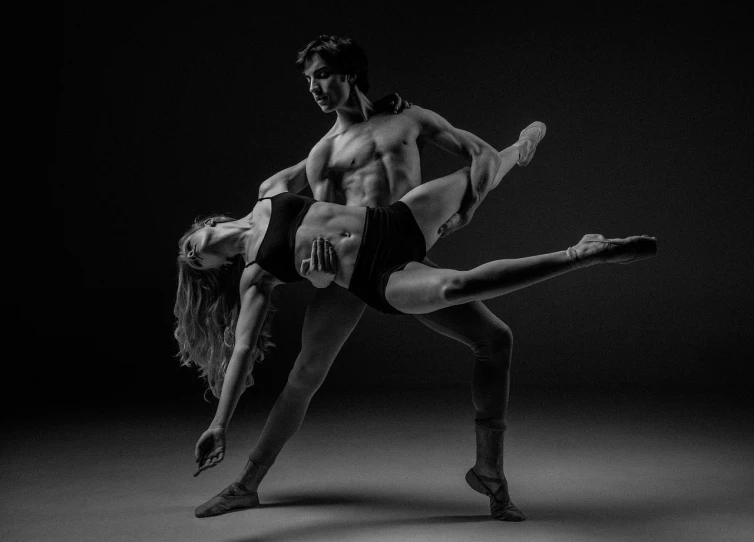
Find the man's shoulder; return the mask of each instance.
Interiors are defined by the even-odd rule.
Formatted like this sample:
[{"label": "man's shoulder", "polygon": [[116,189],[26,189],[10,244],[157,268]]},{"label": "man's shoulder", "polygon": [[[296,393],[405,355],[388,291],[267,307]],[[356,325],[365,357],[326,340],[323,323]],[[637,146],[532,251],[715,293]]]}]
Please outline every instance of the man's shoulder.
[{"label": "man's shoulder", "polygon": [[395,123],[422,124],[428,116],[432,112],[415,104],[411,103],[410,107],[406,107],[398,113],[388,112],[376,112],[365,122],[375,125],[382,125],[386,122],[391,124]]},{"label": "man's shoulder", "polygon": [[422,120],[429,117],[437,115],[434,111],[428,109],[414,104],[411,108],[406,110],[405,113],[409,116],[417,120]]},{"label": "man's shoulder", "polygon": [[422,134],[431,134],[447,130],[451,127],[447,120],[439,114],[429,109],[424,108],[417,106],[413,106],[407,113],[407,118],[410,118],[418,127]]},{"label": "man's shoulder", "polygon": [[331,130],[320,139],[312,148],[309,154],[310,158],[328,151],[332,146],[334,135],[333,131]]}]

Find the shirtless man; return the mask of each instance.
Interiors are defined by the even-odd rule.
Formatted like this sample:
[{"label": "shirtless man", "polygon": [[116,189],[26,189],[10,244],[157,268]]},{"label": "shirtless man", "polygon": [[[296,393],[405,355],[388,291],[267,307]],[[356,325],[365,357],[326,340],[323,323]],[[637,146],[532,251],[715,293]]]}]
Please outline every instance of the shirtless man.
[{"label": "shirtless man", "polygon": [[[535,123],[523,131],[517,143],[498,153],[480,138],[454,127],[435,112],[398,103],[399,114],[377,112],[365,93],[369,90],[366,56],[353,39],[322,35],[304,48],[297,62],[321,111],[336,114],[335,125],[313,148],[307,159],[261,183],[258,197],[268,197],[284,191],[299,192],[309,183],[316,199],[354,206],[387,206],[421,183],[420,151],[427,141],[469,161],[470,187],[463,208],[443,226],[445,235],[466,224],[482,198],[516,164],[527,165],[544,133],[544,124]],[[238,508],[251,508],[259,504],[257,489],[283,447],[300,426],[312,397],[323,382],[334,359],[366,308],[362,301],[335,285],[317,290],[306,311],[300,351],[286,385],[269,414],[267,422],[238,480],[196,510],[197,517],[215,516]],[[525,516],[510,500],[503,470],[503,439],[508,399],[512,339],[511,330],[479,301],[416,317],[425,325],[470,347],[475,357],[472,398],[476,412],[476,462],[465,478],[472,488],[489,496],[492,517],[506,521],[523,521]],[[202,466],[197,473],[216,464]]]}]

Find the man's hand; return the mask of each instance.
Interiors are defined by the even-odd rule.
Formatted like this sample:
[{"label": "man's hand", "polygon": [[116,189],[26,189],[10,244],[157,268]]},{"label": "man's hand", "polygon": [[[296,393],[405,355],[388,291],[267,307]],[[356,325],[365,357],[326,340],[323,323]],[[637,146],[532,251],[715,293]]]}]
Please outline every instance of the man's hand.
[{"label": "man's hand", "polygon": [[438,233],[440,237],[444,237],[450,234],[464,226],[469,221],[464,221],[462,224],[462,218],[460,214],[456,213],[447,221],[439,228]]},{"label": "man's hand", "polygon": [[202,471],[215,466],[224,459],[225,447],[225,430],[219,427],[215,428],[211,427],[203,433],[197,443],[195,450],[195,457],[197,465],[197,470],[194,474],[195,477]]},{"label": "man's hand", "polygon": [[[470,181],[461,203],[459,211],[449,219],[439,228],[438,233],[441,237],[445,237],[467,225],[473,217],[474,213],[486,194],[486,187],[482,186],[476,186]],[[477,190],[482,189],[485,192],[480,194]]]},{"label": "man's hand", "polygon": [[445,237],[467,225],[471,220],[478,204],[478,202],[475,206],[463,208],[444,223],[438,230],[439,237]]},{"label": "man's hand", "polygon": [[374,102],[373,105],[376,113],[388,113],[397,114],[411,107],[411,102],[404,100],[398,93],[392,93],[381,98]]},{"label": "man's hand", "polygon": [[324,288],[330,285],[335,278],[337,270],[337,255],[331,243],[323,238],[317,238],[312,244],[312,249],[310,258],[303,260],[300,269],[300,274],[310,281],[316,288]]}]

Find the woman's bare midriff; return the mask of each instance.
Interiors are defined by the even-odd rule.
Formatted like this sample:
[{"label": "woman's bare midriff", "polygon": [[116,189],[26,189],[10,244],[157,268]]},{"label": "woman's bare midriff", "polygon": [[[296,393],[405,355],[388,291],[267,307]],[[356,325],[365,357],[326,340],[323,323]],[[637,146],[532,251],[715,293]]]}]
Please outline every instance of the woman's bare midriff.
[{"label": "woman's bare midriff", "polygon": [[344,288],[348,288],[351,279],[361,243],[366,213],[366,208],[358,207],[346,207],[318,201],[311,206],[299,227],[296,233],[295,250],[295,259],[296,269],[300,270],[302,261],[311,257],[312,242],[320,236],[332,244],[337,255],[337,263],[338,267],[335,282]]}]

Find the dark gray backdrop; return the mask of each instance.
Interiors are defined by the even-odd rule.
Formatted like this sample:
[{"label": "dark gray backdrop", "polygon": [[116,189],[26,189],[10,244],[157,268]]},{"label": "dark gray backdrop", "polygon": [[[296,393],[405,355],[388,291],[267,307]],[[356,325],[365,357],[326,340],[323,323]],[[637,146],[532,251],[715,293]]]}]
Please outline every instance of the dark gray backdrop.
[{"label": "dark gray backdrop", "polygon": [[[751,385],[752,369],[745,361],[751,340],[752,87],[745,27],[730,10],[682,11],[664,7],[545,6],[488,8],[469,3],[430,9],[403,3],[277,3],[262,10],[239,3],[197,6],[69,5],[52,17],[40,68],[46,89],[43,157],[49,165],[47,191],[25,182],[33,202],[42,199],[45,215],[26,230],[45,249],[44,261],[23,271],[31,292],[16,300],[18,336],[34,352],[27,366],[9,371],[9,378],[26,378],[32,366],[36,388],[52,401],[149,400],[201,394],[193,372],[177,367],[171,333],[177,239],[196,215],[218,211],[246,213],[261,180],[302,159],[335,119],[320,112],[292,64],[297,50],[319,33],[345,33],[357,38],[369,54],[373,99],[393,90],[502,149],[533,119],[548,123],[548,135],[529,168],[514,171],[478,212],[472,225],[438,245],[431,255],[441,264],[464,269],[497,257],[515,257],[563,249],[591,231],[614,237],[648,232],[660,238],[660,257],[650,262],[578,272],[488,303],[513,328],[515,338],[514,383],[521,394],[540,385],[728,390]],[[390,318],[369,309],[332,371],[324,393],[345,386],[447,386],[468,382],[471,363],[466,348],[434,335],[411,318]],[[296,354],[304,306],[314,289],[301,284],[278,289],[275,354],[258,372],[260,392],[278,390]],[[424,175],[429,180],[461,166],[457,160],[431,149],[424,154]]]}]

